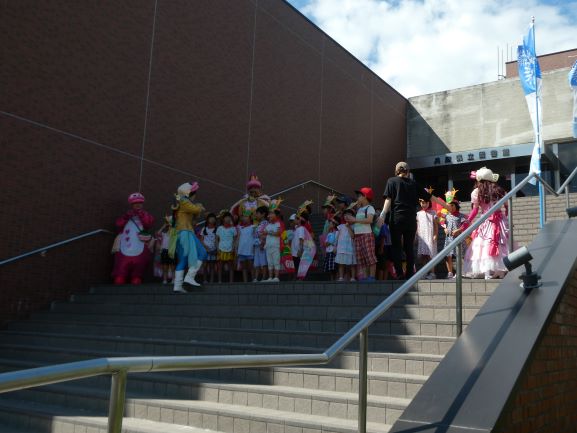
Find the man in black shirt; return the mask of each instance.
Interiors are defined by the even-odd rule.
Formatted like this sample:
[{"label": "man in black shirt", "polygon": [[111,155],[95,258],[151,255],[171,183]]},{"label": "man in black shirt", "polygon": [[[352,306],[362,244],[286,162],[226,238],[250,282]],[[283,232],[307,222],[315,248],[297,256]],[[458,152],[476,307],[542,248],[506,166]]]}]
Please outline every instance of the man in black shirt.
[{"label": "man in black shirt", "polygon": [[395,177],[389,178],[383,195],[385,202],[377,224],[382,226],[386,213],[391,211],[389,223],[392,244],[393,262],[398,278],[402,278],[403,274],[402,263],[402,249],[406,254],[406,269],[405,278],[410,278],[414,273],[414,266],[415,260],[413,248],[417,226],[416,221],[418,198],[431,199],[431,195],[424,188],[419,188],[414,180],[409,177],[409,165],[405,162],[398,162],[395,169]]}]

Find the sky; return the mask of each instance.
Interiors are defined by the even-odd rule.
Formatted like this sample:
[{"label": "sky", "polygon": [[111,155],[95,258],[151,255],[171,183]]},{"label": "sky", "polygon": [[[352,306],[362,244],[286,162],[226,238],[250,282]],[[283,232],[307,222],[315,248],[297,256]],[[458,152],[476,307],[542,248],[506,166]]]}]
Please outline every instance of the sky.
[{"label": "sky", "polygon": [[516,60],[516,47],[527,32],[531,17],[535,16],[536,43],[537,55],[577,48],[577,0],[287,0],[329,35],[403,95],[409,97],[498,80],[498,49],[502,50],[505,60]]}]

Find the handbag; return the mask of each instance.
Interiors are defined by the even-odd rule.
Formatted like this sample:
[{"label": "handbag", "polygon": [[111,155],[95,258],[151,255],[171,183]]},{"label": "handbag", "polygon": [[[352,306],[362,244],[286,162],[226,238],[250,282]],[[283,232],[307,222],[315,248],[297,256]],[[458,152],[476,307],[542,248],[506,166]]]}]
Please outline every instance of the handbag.
[{"label": "handbag", "polygon": [[121,233],[117,235],[114,240],[113,243],[111,250],[111,254],[114,254],[120,251],[120,245],[122,233]]}]

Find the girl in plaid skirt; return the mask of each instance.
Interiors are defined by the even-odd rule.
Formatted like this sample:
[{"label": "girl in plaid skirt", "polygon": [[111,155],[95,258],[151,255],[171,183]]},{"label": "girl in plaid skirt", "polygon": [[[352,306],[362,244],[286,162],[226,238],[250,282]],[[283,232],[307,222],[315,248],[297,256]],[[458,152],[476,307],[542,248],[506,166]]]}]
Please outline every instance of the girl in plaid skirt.
[{"label": "girl in plaid skirt", "polygon": [[375,281],[375,276],[377,259],[375,252],[375,242],[372,230],[372,225],[375,213],[375,208],[369,203],[374,199],[374,194],[372,188],[364,187],[357,191],[357,202],[358,208],[355,218],[348,217],[349,223],[354,223],[353,230],[357,264],[364,271],[365,281]]}]

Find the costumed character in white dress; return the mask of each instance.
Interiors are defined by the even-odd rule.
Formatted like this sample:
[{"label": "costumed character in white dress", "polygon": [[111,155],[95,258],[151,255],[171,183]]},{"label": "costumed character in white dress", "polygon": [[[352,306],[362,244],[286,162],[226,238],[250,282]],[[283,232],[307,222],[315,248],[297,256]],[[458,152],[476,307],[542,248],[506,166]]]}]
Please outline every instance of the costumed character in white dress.
[{"label": "costumed character in white dress", "polygon": [[114,259],[114,266],[112,274],[114,280],[114,284],[125,284],[128,280],[132,284],[141,284],[146,267],[150,261],[151,255],[149,244],[152,240],[151,230],[154,223],[154,217],[143,209],[145,198],[141,193],[137,192],[129,195],[128,202],[131,208],[123,215],[116,220],[116,226],[119,233],[115,241],[115,246],[113,247]]}]

